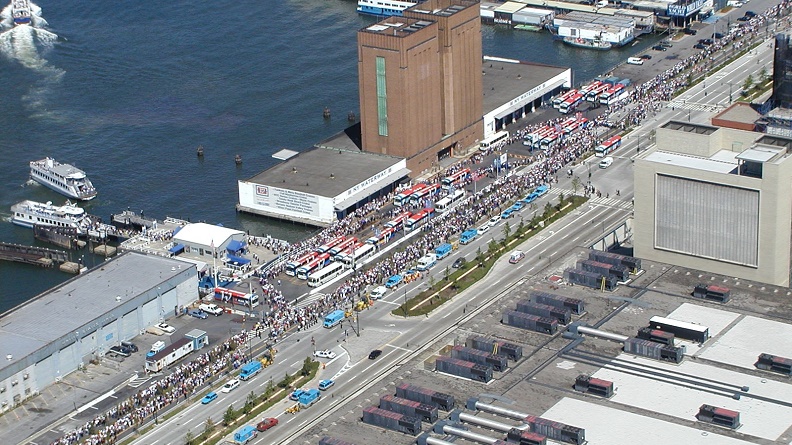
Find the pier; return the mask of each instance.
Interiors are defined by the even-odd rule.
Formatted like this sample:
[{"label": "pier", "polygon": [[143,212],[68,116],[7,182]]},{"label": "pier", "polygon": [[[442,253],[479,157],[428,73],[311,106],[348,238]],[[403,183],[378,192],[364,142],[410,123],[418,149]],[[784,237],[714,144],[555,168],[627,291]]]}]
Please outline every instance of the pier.
[{"label": "pier", "polygon": [[35,265],[45,267],[51,267],[57,263],[61,264],[69,261],[69,256],[67,252],[53,249],[29,246],[7,243],[0,243],[0,260],[12,261]]}]

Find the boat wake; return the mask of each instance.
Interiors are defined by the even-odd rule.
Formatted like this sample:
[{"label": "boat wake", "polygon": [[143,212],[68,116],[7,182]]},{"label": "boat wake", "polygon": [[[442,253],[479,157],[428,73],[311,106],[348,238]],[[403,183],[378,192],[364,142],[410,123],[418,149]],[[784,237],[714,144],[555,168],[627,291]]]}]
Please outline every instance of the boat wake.
[{"label": "boat wake", "polygon": [[0,51],[4,56],[17,61],[29,69],[51,75],[62,76],[62,70],[48,66],[47,61],[41,56],[40,51],[52,48],[58,39],[57,35],[42,28],[48,24],[40,15],[41,8],[30,2],[31,22],[27,24],[15,24],[12,15],[12,5],[8,5],[0,11],[0,22],[3,30],[0,34]]}]

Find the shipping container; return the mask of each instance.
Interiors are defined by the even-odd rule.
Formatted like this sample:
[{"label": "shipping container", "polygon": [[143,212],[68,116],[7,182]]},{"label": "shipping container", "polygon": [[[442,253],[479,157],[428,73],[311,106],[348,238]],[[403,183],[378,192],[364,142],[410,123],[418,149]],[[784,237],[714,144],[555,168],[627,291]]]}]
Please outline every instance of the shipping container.
[{"label": "shipping container", "polygon": [[514,344],[479,336],[471,336],[466,341],[466,345],[467,347],[492,353],[498,355],[504,355],[512,361],[516,361],[522,358],[522,347]]},{"label": "shipping container", "polygon": [[676,363],[681,363],[684,355],[684,348],[666,345],[636,338],[628,338],[624,343],[624,351],[633,354],[644,357],[662,361],[668,361]]},{"label": "shipping container", "polygon": [[580,315],[585,311],[584,302],[578,299],[566,297],[550,293],[538,291],[531,291],[529,295],[536,303],[545,304],[557,307],[564,307],[570,309],[573,314]]},{"label": "shipping container", "polygon": [[696,418],[700,421],[735,429],[740,426],[739,418],[740,414],[739,412],[704,404],[700,407]]},{"label": "shipping container", "polygon": [[614,265],[593,260],[581,260],[577,262],[577,268],[590,272],[598,273],[611,276],[620,281],[625,281],[629,279],[630,271],[626,266],[620,265]]},{"label": "shipping container", "polygon": [[405,415],[394,412],[381,409],[374,406],[371,406],[364,409],[362,418],[363,422],[373,425],[401,432],[412,435],[416,435],[421,432],[421,421],[419,418]]},{"label": "shipping container", "polygon": [[608,398],[613,395],[613,382],[596,378],[586,375],[579,375],[576,379],[574,386],[574,389],[581,392],[592,394],[602,397]]},{"label": "shipping container", "polygon": [[694,297],[723,303],[728,302],[730,298],[730,289],[722,286],[713,285],[699,284],[694,288],[693,295]]},{"label": "shipping container", "polygon": [[675,338],[674,334],[660,330],[647,327],[643,327],[638,330],[637,338],[667,345],[671,346],[675,346]]},{"label": "shipping container", "polygon": [[502,323],[512,326],[520,328],[553,335],[558,331],[558,322],[554,319],[533,315],[511,310],[507,310],[503,312]]},{"label": "shipping container", "polygon": [[518,428],[512,428],[507,434],[508,443],[516,443],[520,445],[546,445],[546,436],[526,430],[522,430]]},{"label": "shipping container", "polygon": [[492,379],[492,368],[488,366],[444,356],[439,356],[436,360],[436,371],[447,373],[476,381],[480,381],[486,383]]},{"label": "shipping container", "polygon": [[569,268],[564,271],[563,277],[568,283],[580,285],[596,289],[611,291],[617,287],[617,283],[615,278],[597,273],[589,272],[578,269]]},{"label": "shipping container", "polygon": [[532,432],[545,436],[553,440],[581,445],[585,440],[585,430],[580,428],[553,421],[536,416],[529,416],[522,420],[529,425]]},{"label": "shipping container", "polygon": [[792,375],[792,359],[780,357],[765,353],[759,354],[758,360],[754,365],[759,369],[771,371],[787,375]]},{"label": "shipping container", "polygon": [[657,316],[653,316],[650,320],[649,327],[653,329],[657,329],[672,333],[678,338],[692,340],[703,344],[709,338],[708,327],[696,324]]},{"label": "shipping container", "polygon": [[628,267],[633,273],[637,273],[637,271],[641,270],[641,260],[636,258],[622,255],[614,253],[595,250],[589,250],[589,259],[614,265],[622,265]]},{"label": "shipping container", "polygon": [[505,356],[490,353],[476,349],[459,345],[453,347],[451,351],[451,357],[476,363],[492,367],[494,371],[504,372],[508,366],[508,362]]},{"label": "shipping container", "polygon": [[556,319],[560,325],[566,325],[570,323],[571,319],[571,310],[567,308],[559,308],[554,306],[533,302],[529,300],[522,300],[517,302],[516,309],[517,311],[538,316]]},{"label": "shipping container", "polygon": [[438,418],[438,410],[436,406],[423,403],[391,395],[385,395],[380,398],[379,408],[422,419],[424,421],[431,423],[435,422]]},{"label": "shipping container", "polygon": [[436,406],[440,409],[446,411],[450,411],[454,409],[455,405],[455,399],[453,396],[430,389],[405,383],[396,386],[396,396],[407,399],[427,404]]},{"label": "shipping container", "polygon": [[322,438],[321,438],[318,445],[354,445],[352,443],[338,439],[327,436],[326,436]]}]

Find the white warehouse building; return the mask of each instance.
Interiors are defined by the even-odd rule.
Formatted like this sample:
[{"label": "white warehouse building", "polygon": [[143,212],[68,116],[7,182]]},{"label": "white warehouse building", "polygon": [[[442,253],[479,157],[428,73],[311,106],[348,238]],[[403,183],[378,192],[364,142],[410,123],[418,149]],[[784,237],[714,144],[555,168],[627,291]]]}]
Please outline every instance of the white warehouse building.
[{"label": "white warehouse building", "polygon": [[196,268],[191,264],[170,258],[127,252],[38,296],[34,299],[2,315],[0,323],[0,353],[5,358],[0,365],[0,413],[8,410],[95,359],[100,359],[111,347],[136,336],[148,327],[173,316],[198,298]]}]

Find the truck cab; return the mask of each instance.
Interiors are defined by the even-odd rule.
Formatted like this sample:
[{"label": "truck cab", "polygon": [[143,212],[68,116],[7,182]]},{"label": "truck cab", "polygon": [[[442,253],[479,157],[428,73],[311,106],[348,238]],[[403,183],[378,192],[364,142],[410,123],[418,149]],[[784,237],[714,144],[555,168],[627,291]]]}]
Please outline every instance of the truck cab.
[{"label": "truck cab", "polygon": [[389,289],[393,288],[399,285],[403,279],[401,275],[397,274],[397,275],[390,276],[386,282],[385,287]]}]

